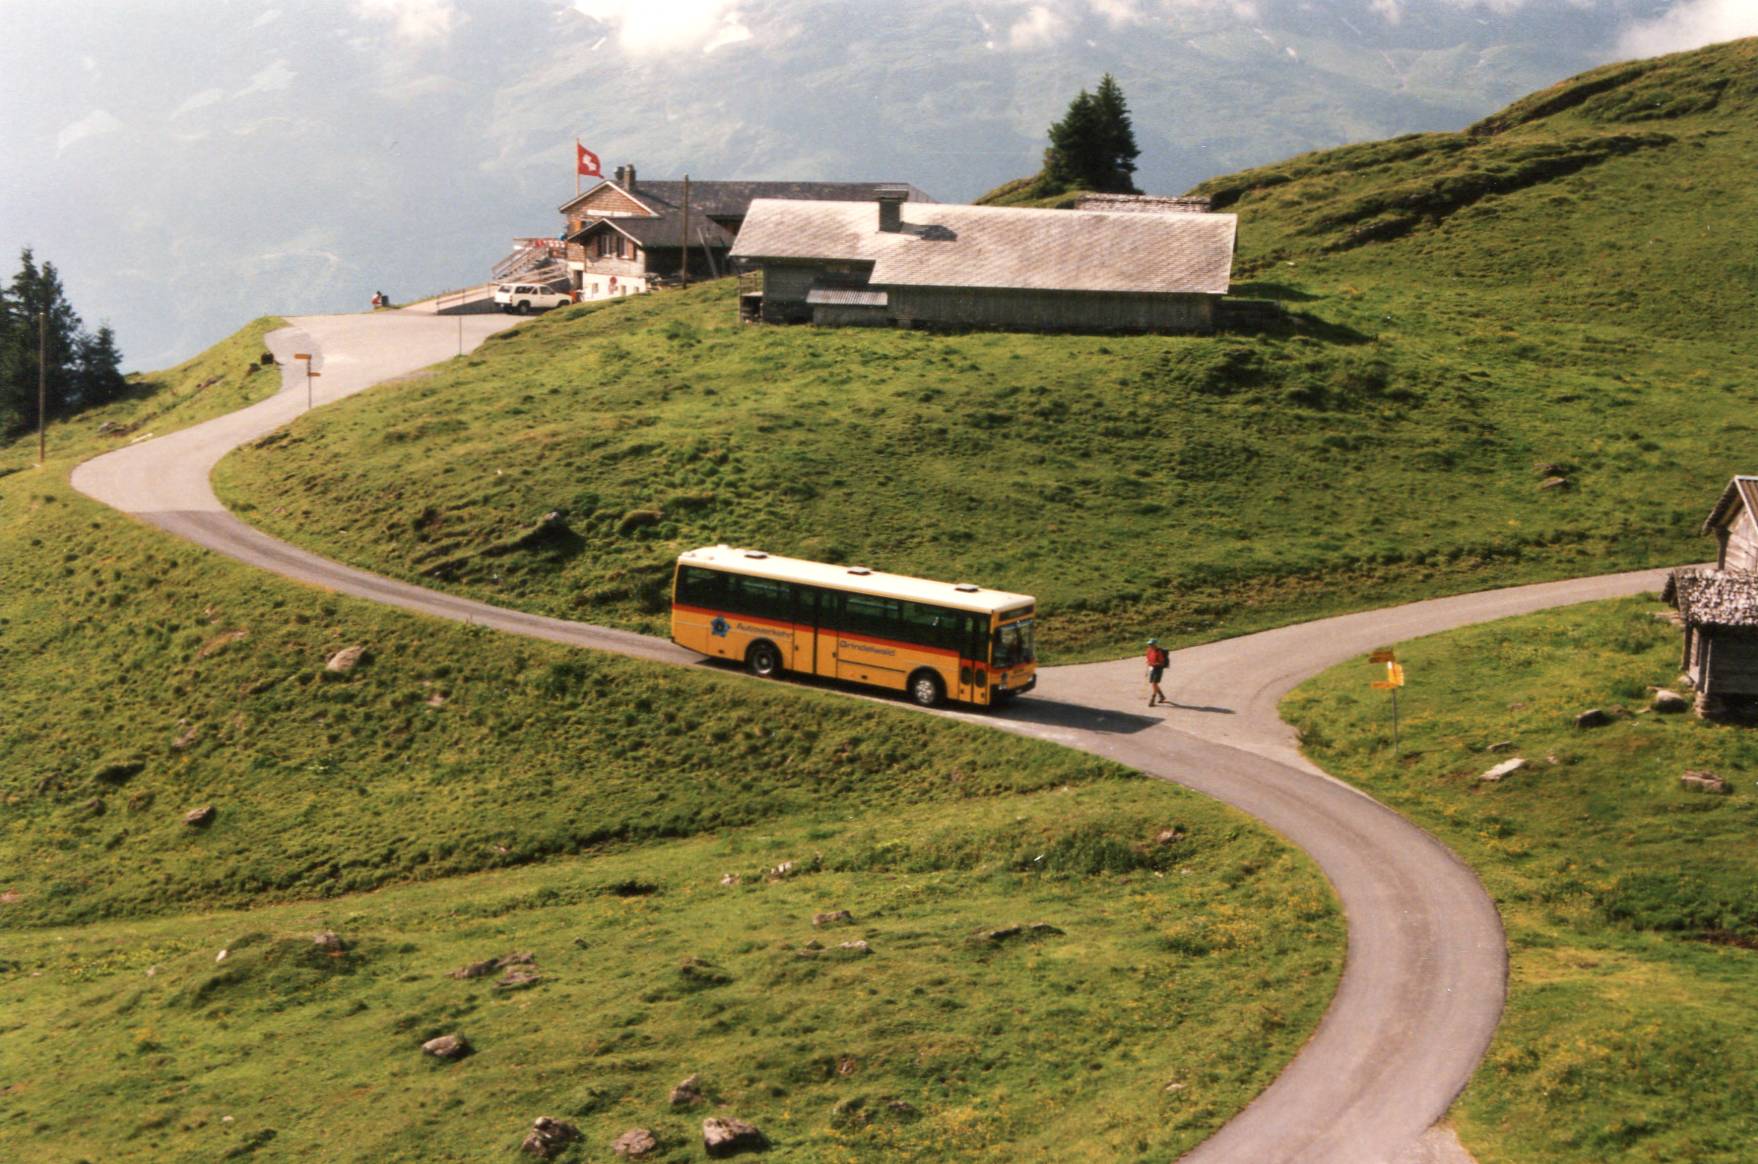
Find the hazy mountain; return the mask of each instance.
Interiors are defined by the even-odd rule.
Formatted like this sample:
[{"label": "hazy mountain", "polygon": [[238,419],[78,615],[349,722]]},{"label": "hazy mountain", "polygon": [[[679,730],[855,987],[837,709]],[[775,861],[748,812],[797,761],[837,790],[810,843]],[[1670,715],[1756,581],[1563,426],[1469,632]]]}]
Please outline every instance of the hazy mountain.
[{"label": "hazy mountain", "polygon": [[0,243],[7,272],[21,244],[56,262],[87,321],[111,320],[130,366],[157,367],[196,350],[254,314],[362,308],[375,288],[399,298],[481,280],[513,235],[553,232],[556,206],[573,193],[572,140],[578,135],[611,166],[632,160],[646,177],[898,178],[955,201],[1037,169],[1047,127],[1077,90],[1112,71],[1130,99],[1141,149],[1139,184],[1162,191],[1311,148],[1461,124],[1594,63],[1758,31],[1758,6],[1740,0],[854,0],[333,0],[279,7],[265,1],[66,4],[0,0]]}]

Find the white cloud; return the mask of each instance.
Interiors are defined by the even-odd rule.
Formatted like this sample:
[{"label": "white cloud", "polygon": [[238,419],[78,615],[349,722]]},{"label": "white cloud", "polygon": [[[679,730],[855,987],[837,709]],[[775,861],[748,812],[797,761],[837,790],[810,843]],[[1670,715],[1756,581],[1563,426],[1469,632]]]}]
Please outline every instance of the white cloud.
[{"label": "white cloud", "polygon": [[83,140],[116,132],[125,128],[122,122],[106,110],[98,109],[87,116],[64,127],[57,136],[57,154],[62,153],[71,146]]},{"label": "white cloud", "polygon": [[282,12],[278,9],[271,8],[260,14],[253,23],[252,28],[262,28],[281,18]]},{"label": "white cloud", "polygon": [[363,18],[391,23],[394,37],[405,44],[415,47],[443,44],[465,20],[451,0],[355,0],[356,11]]},{"label": "white cloud", "polygon": [[752,39],[752,33],[744,23],[736,0],[574,0],[574,7],[583,14],[616,27],[619,44],[625,53],[638,57],[682,50],[709,51]]},{"label": "white cloud", "polygon": [[282,91],[288,89],[297,74],[284,60],[278,59],[256,73],[244,88],[240,89],[235,96],[240,97],[261,93]]},{"label": "white cloud", "polygon": [[1620,53],[1632,57],[1644,57],[1698,48],[1706,45],[1758,34],[1758,0],[1678,0],[1671,9],[1656,19],[1637,23],[1623,30],[1619,42]]},{"label": "white cloud", "polygon": [[174,119],[196,110],[218,103],[224,96],[224,91],[218,88],[208,88],[198,92],[185,99],[169,116]]},{"label": "white cloud", "polygon": [[1011,49],[1026,50],[1049,47],[1058,42],[1066,28],[1063,18],[1046,6],[1038,5],[1030,9],[1025,16],[1013,24],[1007,36]]},{"label": "white cloud", "polygon": [[1372,0],[1370,7],[1389,24],[1395,25],[1401,22],[1403,11],[1403,0]]}]

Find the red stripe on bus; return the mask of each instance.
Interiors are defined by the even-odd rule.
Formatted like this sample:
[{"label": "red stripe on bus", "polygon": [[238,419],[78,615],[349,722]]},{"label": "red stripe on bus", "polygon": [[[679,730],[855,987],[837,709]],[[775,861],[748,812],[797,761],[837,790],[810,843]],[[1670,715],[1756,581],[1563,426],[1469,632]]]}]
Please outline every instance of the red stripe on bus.
[{"label": "red stripe on bus", "polygon": [[[957,659],[964,658],[959,651],[899,641],[828,628],[819,629],[809,626],[783,621],[738,614],[690,605],[674,603],[673,609],[696,614],[767,624],[770,628],[785,627],[792,633],[827,633],[855,641],[891,647],[937,654]],[[988,665],[979,661],[975,666],[984,667]]]}]

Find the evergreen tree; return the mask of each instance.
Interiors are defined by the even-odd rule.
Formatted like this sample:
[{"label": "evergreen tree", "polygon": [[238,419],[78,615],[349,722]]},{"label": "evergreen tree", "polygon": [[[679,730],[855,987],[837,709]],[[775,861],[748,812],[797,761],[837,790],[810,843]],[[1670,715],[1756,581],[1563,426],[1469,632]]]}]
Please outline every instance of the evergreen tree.
[{"label": "evergreen tree", "polygon": [[120,369],[121,355],[116,346],[112,329],[106,323],[101,325],[95,335],[80,334],[77,350],[75,380],[77,387],[78,408],[88,408],[111,402],[121,397],[127,386]]},{"label": "evergreen tree", "polygon": [[[5,295],[4,323],[0,325],[0,432],[37,427],[39,349],[45,354],[47,411],[50,417],[66,414],[107,397],[85,398],[86,387],[114,396],[119,358],[112,335],[100,345],[84,331],[79,317],[68,301],[54,265],[46,262],[39,267],[30,248],[21,251],[20,267]],[[99,366],[106,360],[113,361],[107,376]],[[82,372],[82,357],[89,355],[92,364]]]},{"label": "evergreen tree", "polygon": [[1132,177],[1138,152],[1124,95],[1114,78],[1106,73],[1095,94],[1081,90],[1062,119],[1049,128],[1050,145],[1045,154],[1044,174],[1049,184],[1060,189],[1076,188],[1105,192],[1135,193]]}]

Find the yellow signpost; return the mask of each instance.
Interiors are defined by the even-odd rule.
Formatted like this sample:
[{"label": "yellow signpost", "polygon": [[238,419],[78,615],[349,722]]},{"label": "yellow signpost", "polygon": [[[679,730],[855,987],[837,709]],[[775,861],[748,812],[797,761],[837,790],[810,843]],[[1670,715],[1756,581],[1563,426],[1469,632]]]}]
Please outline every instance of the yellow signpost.
[{"label": "yellow signpost", "polygon": [[1403,666],[1396,661],[1394,650],[1386,649],[1371,652],[1368,658],[1369,663],[1385,665],[1386,675],[1384,679],[1372,681],[1371,688],[1381,690],[1388,690],[1391,695],[1392,713],[1394,733],[1394,765],[1399,751],[1399,720],[1397,694],[1399,688],[1405,685],[1405,676]]},{"label": "yellow signpost", "polygon": [[313,405],[312,379],[322,374],[312,371],[311,364],[313,357],[310,353],[295,353],[293,359],[304,361],[308,388],[308,412]]}]

